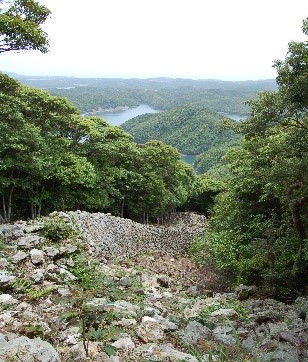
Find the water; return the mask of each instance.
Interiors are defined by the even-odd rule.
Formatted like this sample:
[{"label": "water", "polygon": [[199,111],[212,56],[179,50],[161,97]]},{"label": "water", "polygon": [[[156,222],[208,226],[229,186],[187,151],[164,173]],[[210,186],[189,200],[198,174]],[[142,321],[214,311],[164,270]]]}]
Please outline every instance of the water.
[{"label": "water", "polygon": [[101,117],[112,126],[118,126],[131,119],[137,116],[148,113],[158,113],[161,111],[155,110],[149,106],[144,104],[142,104],[137,107],[131,108],[127,110],[119,112],[114,113],[112,112],[106,112],[98,113],[94,114],[97,115]]},{"label": "water", "polygon": [[[155,110],[146,104],[142,104],[137,107],[131,108],[127,110],[119,112],[105,112],[97,113],[95,114],[101,117],[112,126],[118,126],[131,119],[139,115],[150,113],[158,113],[161,111]],[[196,159],[197,155],[182,155],[182,160],[186,163],[192,166]],[[247,117],[236,114],[231,114],[227,113],[219,112],[222,115],[237,121],[247,118]]]},{"label": "water", "polygon": [[220,114],[223,116],[224,116],[233,120],[238,121],[243,119],[247,119],[247,116],[244,116],[236,114],[221,112],[217,112]]},{"label": "water", "polygon": [[180,155],[182,156],[182,160],[186,163],[192,166],[193,166],[194,163],[196,159],[197,155]]}]

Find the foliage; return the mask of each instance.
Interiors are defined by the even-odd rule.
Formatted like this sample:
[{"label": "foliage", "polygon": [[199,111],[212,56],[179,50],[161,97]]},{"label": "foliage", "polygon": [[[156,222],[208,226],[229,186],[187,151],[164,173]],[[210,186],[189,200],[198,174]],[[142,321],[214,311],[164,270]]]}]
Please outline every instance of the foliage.
[{"label": "foliage", "polygon": [[81,254],[74,258],[70,271],[78,279],[70,284],[72,295],[70,302],[70,310],[66,311],[63,316],[67,321],[76,318],[79,323],[81,336],[86,356],[90,352],[88,351],[89,341],[99,341],[104,342],[106,353],[112,355],[112,347],[107,343],[111,340],[116,340],[122,330],[111,325],[113,321],[119,318],[118,313],[97,310],[93,310],[87,303],[95,297],[99,297],[108,296],[109,300],[114,298],[118,301],[122,297],[121,292],[112,280],[107,278],[105,274],[101,271],[98,263],[88,258]]},{"label": "foliage", "polygon": [[[235,346],[227,346],[223,343],[219,342],[217,343],[210,341],[204,345],[195,346],[188,344],[182,340],[178,341],[185,349],[189,353],[195,357],[198,362],[205,362],[203,361],[212,362],[262,362],[253,356],[246,350],[241,346],[240,340],[239,336],[234,329],[232,335],[235,340]],[[204,359],[204,355],[206,356]]]},{"label": "foliage", "polygon": [[28,290],[27,289],[26,295],[27,295],[29,299],[34,300],[38,299],[42,297],[44,297],[50,294],[51,294],[54,289],[54,287],[52,286],[48,286],[45,288],[32,288]]},{"label": "foliage", "polygon": [[94,292],[98,294],[101,293],[105,286],[108,281],[104,274],[99,270],[99,264],[87,258],[82,254],[74,257],[73,262],[73,266],[70,267],[70,271],[77,279],[77,284],[82,290]]},{"label": "foliage", "polygon": [[112,108],[127,106],[132,107],[142,104],[146,104],[157,110],[170,110],[182,105],[197,105],[214,111],[247,115],[249,111],[249,106],[244,104],[245,100],[255,98],[257,92],[264,90],[275,90],[277,86],[274,80],[260,81],[245,81],[229,82],[231,81],[176,79],[168,78],[162,79],[158,78],[150,79],[126,79],[82,78],[78,79],[69,77],[61,78],[52,77],[46,80],[25,77],[19,78],[24,82],[32,86],[50,89],[51,94],[65,96],[83,112],[91,112],[95,110],[108,110]]},{"label": "foliage", "polygon": [[41,25],[46,21],[50,14],[50,11],[44,6],[33,0],[11,0],[7,8],[5,7],[5,3],[0,2],[0,53],[11,51],[39,50],[43,53],[46,53],[49,45],[47,35],[41,28]]},{"label": "foliage", "polygon": [[77,232],[71,223],[67,221],[60,217],[52,217],[47,219],[44,223],[44,227],[42,231],[43,236],[50,240],[54,242],[57,242],[68,239],[74,239],[78,234]]},{"label": "foliage", "polygon": [[217,179],[212,177],[207,174],[204,174],[197,177],[196,181],[193,186],[191,194],[187,202],[184,204],[183,209],[201,213],[207,216],[210,214],[216,196],[226,188],[223,181]]},{"label": "foliage", "polygon": [[21,277],[16,278],[12,284],[13,289],[14,289],[18,292],[25,294],[30,300],[35,300],[48,295],[51,294],[54,289],[54,287],[52,286],[48,286],[44,288],[39,288],[34,286],[32,281],[26,278],[21,276]]},{"label": "foliage", "polygon": [[39,337],[40,338],[45,339],[46,335],[46,334],[42,326],[38,324],[29,324],[24,327],[24,331],[25,335],[29,338],[35,338]]},{"label": "foliage", "polygon": [[224,158],[228,168],[229,176],[225,192],[217,197],[210,223],[210,228],[205,239],[197,242],[195,249],[199,261],[215,260],[216,265],[236,282],[260,285],[267,294],[284,299],[290,299],[306,288],[307,284],[308,266],[306,256],[308,224],[308,155],[307,151],[308,137],[308,129],[307,98],[305,94],[305,88],[301,86],[304,78],[307,82],[307,59],[308,53],[307,42],[298,43],[292,42],[289,46],[289,52],[284,62],[276,62],[279,88],[278,92],[262,92],[256,100],[249,102],[252,110],[250,118],[237,124],[235,128],[243,137],[241,147],[230,149]]},{"label": "foliage", "polygon": [[219,166],[217,165],[225,164],[223,157],[229,149],[230,148],[239,145],[239,140],[235,139],[233,142],[229,142],[229,141],[220,145],[216,145],[210,148],[205,152],[203,152],[199,155],[198,155],[194,164],[194,167],[198,173],[203,173],[207,172],[215,167]]},{"label": "foliage", "polygon": [[[130,217],[145,221],[154,220],[186,202],[190,193],[190,186],[195,182],[195,176],[192,170],[181,161],[180,155],[175,149],[162,143],[149,143],[142,147],[134,143],[131,136],[118,127],[110,126],[99,117],[83,118],[77,109],[63,98],[51,96],[46,92],[26,87],[4,74],[0,74],[0,97],[2,104],[0,111],[0,193],[3,205],[1,218],[6,221],[19,218],[37,217],[55,210],[80,209],[91,211],[102,211],[111,212],[115,215]],[[55,234],[64,232],[65,224],[56,226],[48,225],[51,238],[65,237]]]},{"label": "foliage", "polygon": [[144,143],[149,140],[154,139],[160,140],[177,148],[182,154],[199,154],[213,147],[224,143],[228,141],[234,140],[238,137],[232,131],[223,129],[222,124],[223,117],[217,113],[209,110],[201,106],[182,106],[169,111],[153,114],[149,114],[138,116],[126,122],[122,125],[123,129],[132,134],[137,143]]},{"label": "foliage", "polygon": [[19,292],[25,293],[31,288],[32,284],[32,283],[29,279],[21,277],[17,278],[16,278],[12,284],[13,289],[15,289]]},{"label": "foliage", "polygon": [[242,320],[247,320],[248,315],[249,313],[247,309],[245,308],[243,304],[236,300],[222,300],[218,301],[215,301],[206,307],[207,308],[202,309],[196,318],[200,323],[206,324],[207,319],[210,314],[220,309],[233,309],[236,313],[239,319]]}]

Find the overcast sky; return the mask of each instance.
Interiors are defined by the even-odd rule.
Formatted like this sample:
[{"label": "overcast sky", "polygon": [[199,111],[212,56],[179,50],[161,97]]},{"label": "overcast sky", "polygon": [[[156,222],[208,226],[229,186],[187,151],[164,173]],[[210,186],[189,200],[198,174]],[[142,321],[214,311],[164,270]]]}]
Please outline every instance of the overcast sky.
[{"label": "overcast sky", "polygon": [[52,11],[52,15],[43,28],[49,35],[51,47],[48,54],[34,52],[0,55],[0,69],[28,75],[58,75],[96,77],[154,77],[161,76],[206,79],[241,80],[275,78],[276,74],[272,67],[273,59],[282,59],[286,56],[288,42],[292,40],[305,40],[301,28],[303,19],[308,16],[308,0],[283,1],[279,0],[89,0],[85,1],[67,0],[39,0]]}]

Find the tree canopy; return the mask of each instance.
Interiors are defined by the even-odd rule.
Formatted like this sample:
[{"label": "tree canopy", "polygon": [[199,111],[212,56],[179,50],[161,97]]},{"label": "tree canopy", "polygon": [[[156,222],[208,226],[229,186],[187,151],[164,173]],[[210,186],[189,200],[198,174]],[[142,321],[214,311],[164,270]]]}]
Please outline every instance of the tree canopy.
[{"label": "tree canopy", "polygon": [[215,146],[221,145],[225,142],[237,139],[239,137],[231,130],[227,130],[222,127],[224,117],[213,111],[211,111],[201,106],[182,106],[171,110],[160,113],[153,114],[149,114],[138,116],[124,123],[122,128],[133,135],[136,142],[143,143],[149,140],[154,139],[160,140],[169,144],[177,148],[182,154],[199,154]]},{"label": "tree canopy", "polygon": [[0,72],[0,193],[2,200],[2,209],[1,218],[7,221],[21,217],[34,217],[58,209],[82,209],[92,211],[111,211],[114,215],[128,216],[142,221],[156,220],[187,201],[190,194],[190,186],[195,182],[195,175],[191,168],[182,162],[180,154],[173,147],[160,142],[147,142],[142,147],[133,142],[132,136],[117,127],[110,126],[99,117],[83,117],[76,108],[64,98],[52,96],[44,91],[24,86]]},{"label": "tree canopy", "polygon": [[[308,222],[308,111],[307,85],[308,81],[308,42],[290,42],[288,52],[284,61],[276,61],[275,66],[278,73],[277,80],[279,87],[278,92],[262,92],[257,99],[250,102],[251,114],[249,118],[236,125],[237,132],[242,135],[241,146],[230,150],[225,157],[230,176],[225,191],[219,195],[210,221],[211,229],[207,236],[196,249],[200,259],[208,260],[209,254],[212,261],[214,258],[218,267],[239,282],[259,284],[263,286],[263,291],[274,296],[287,299],[304,290],[308,284]],[[307,20],[304,20],[304,30],[307,34]]]},{"label": "tree canopy", "polygon": [[10,1],[0,1],[0,53],[12,51],[17,51],[38,50],[45,54],[48,50],[49,44],[47,34],[42,30],[41,25],[46,21],[50,14],[50,11],[44,6],[33,0],[14,0]]}]

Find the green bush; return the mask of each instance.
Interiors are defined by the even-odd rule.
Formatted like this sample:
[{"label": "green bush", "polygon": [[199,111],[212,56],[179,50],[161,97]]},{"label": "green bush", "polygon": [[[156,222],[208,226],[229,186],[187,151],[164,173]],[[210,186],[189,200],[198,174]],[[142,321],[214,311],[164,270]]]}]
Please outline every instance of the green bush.
[{"label": "green bush", "polygon": [[54,242],[58,242],[62,240],[70,239],[74,239],[76,238],[78,234],[77,232],[71,223],[64,220],[63,218],[56,216],[45,221],[43,231],[43,236],[50,240]]}]

